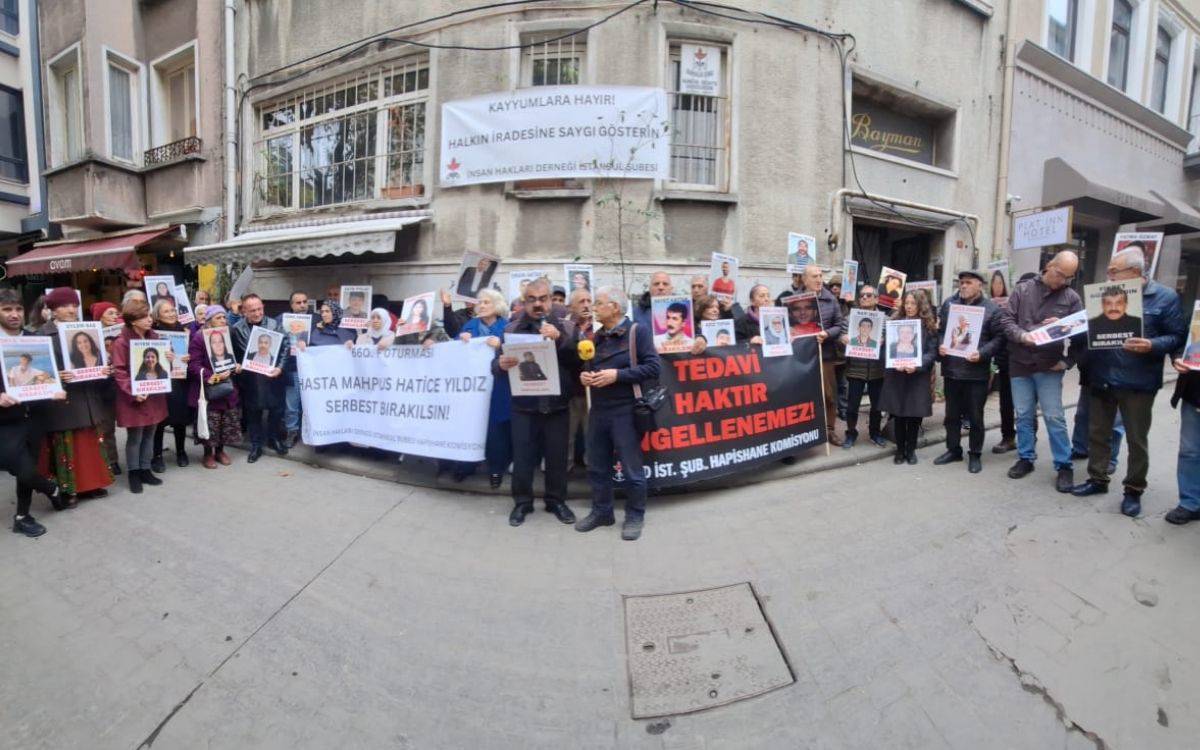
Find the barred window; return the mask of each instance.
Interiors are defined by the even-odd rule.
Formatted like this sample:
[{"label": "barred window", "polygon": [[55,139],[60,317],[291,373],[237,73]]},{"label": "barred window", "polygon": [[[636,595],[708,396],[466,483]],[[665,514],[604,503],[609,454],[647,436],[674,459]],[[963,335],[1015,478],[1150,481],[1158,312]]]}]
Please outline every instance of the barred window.
[{"label": "barred window", "polygon": [[583,83],[586,59],[586,35],[582,33],[562,38],[569,30],[555,31],[521,35],[521,43],[529,46],[522,48],[521,71],[521,85],[525,87],[536,86],[577,85]]},{"label": "barred window", "polygon": [[723,192],[728,190],[729,156],[729,127],[730,100],[728,88],[729,48],[701,42],[706,48],[717,47],[720,51],[720,75],[715,96],[680,92],[680,81],[682,64],[681,45],[688,42],[672,41],[670,45],[667,74],[671,132],[670,180],[675,188],[703,189]]},{"label": "barred window", "polygon": [[425,193],[425,128],[429,81],[428,60],[422,57],[375,68],[347,79],[307,89],[257,108],[261,140],[257,141],[256,210],[302,209],[380,199],[415,197]]}]

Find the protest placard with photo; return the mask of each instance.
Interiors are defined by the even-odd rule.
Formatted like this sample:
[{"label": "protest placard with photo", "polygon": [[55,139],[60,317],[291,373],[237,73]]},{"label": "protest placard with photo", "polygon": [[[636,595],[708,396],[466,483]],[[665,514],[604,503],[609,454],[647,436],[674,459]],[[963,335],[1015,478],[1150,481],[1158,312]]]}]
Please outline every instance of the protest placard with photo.
[{"label": "protest placard with photo", "polygon": [[62,390],[55,358],[52,348],[55,342],[49,336],[22,336],[18,337],[0,337],[0,360],[6,393],[18,401],[32,401],[49,399]]},{"label": "protest placard with photo", "polygon": [[1188,329],[1188,336],[1180,362],[1191,370],[1200,370],[1200,300],[1194,306],[1190,319]]},{"label": "protest placard with photo", "polygon": [[787,250],[787,273],[802,273],[806,265],[817,262],[817,240],[812,236],[793,232],[789,232]]},{"label": "protest placard with photo", "polygon": [[733,302],[736,294],[740,260],[736,257],[713,252],[710,263],[709,280],[710,293],[722,302]]},{"label": "protest placard with photo", "polygon": [[187,361],[189,345],[189,334],[185,331],[180,332],[156,330],[156,334],[162,339],[167,342],[174,356],[170,363],[170,379],[187,379]]},{"label": "protest placard with photo", "polygon": [[59,342],[65,370],[72,372],[73,382],[101,379],[108,377],[104,370],[108,362],[106,350],[103,344],[103,325],[97,321],[57,322]]},{"label": "protest placard with photo", "polygon": [[111,362],[112,358],[112,345],[121,334],[124,328],[124,324],[117,324],[102,328],[103,344],[106,356],[106,360]]},{"label": "protest placard with photo", "polygon": [[366,329],[369,324],[370,302],[373,295],[372,285],[348,285],[340,287],[340,304],[343,310],[343,316],[338,327],[357,329]]},{"label": "protest placard with photo", "polygon": [[1142,309],[1142,281],[1138,279],[1124,281],[1108,281],[1084,286],[1084,302],[1088,320],[1088,345],[1089,349],[1120,348],[1126,339],[1141,337],[1143,328]]},{"label": "protest placard with photo", "polygon": [[887,267],[882,267],[880,275],[880,279],[877,289],[878,305],[891,309],[895,308],[902,296],[905,288],[906,273]]},{"label": "protest placard with photo", "polygon": [[724,319],[713,321],[701,321],[701,331],[709,347],[729,346],[736,343],[736,338],[733,320]]},{"label": "protest placard with photo", "polygon": [[938,282],[934,280],[923,280],[921,281],[908,281],[905,287],[905,291],[923,291],[927,294],[931,306],[936,310],[940,303],[940,299],[938,286]]},{"label": "protest placard with photo", "polygon": [[988,279],[987,289],[990,298],[998,305],[1002,305],[1006,303],[1009,296],[1009,264],[1007,260],[1000,260],[987,263]]},{"label": "protest placard with photo", "polygon": [[243,370],[269,376],[276,367],[277,358],[284,339],[283,333],[266,329],[259,326],[253,326],[251,330],[243,357],[242,366]]},{"label": "protest placard with photo", "polygon": [[792,352],[791,339],[788,332],[787,319],[788,310],[784,307],[760,307],[759,312],[759,323],[764,357],[790,356]]},{"label": "protest placard with photo", "polygon": [[594,270],[591,264],[568,263],[563,265],[566,288],[568,295],[568,301],[570,293],[578,289],[584,289],[590,291],[594,290],[595,286],[594,281]]},{"label": "protest placard with photo", "polygon": [[395,334],[399,336],[429,331],[433,323],[434,307],[434,292],[427,292],[406,298],[403,304],[401,317],[398,322]]},{"label": "protest placard with photo", "polygon": [[309,313],[284,313],[281,317],[282,329],[288,338],[289,352],[294,357],[298,351],[297,344],[302,343],[307,346],[312,327],[313,319]]},{"label": "protest placard with photo", "polygon": [[500,261],[500,257],[479,251],[466,251],[463,256],[455,282],[455,294],[461,301],[477,301],[479,292],[491,286],[493,278]]},{"label": "protest placard with photo", "polygon": [[1156,273],[1159,254],[1164,236],[1163,232],[1127,232],[1115,234],[1112,255],[1128,250],[1138,249],[1142,251],[1145,261],[1146,277],[1153,280]]},{"label": "protest placard with photo", "polygon": [[547,271],[543,269],[533,269],[531,270],[513,270],[509,271],[509,281],[508,300],[511,301],[515,299],[524,299],[525,288],[530,282],[543,277],[548,279],[549,275]]},{"label": "protest placard with photo", "polygon": [[145,292],[151,309],[160,301],[167,301],[177,305],[174,291],[176,284],[174,277],[170,276],[148,276],[144,277]]},{"label": "protest placard with photo", "polygon": [[185,286],[180,284],[176,284],[173,289],[179,323],[185,325],[192,323],[195,319]]},{"label": "protest placard with photo", "polygon": [[789,335],[791,339],[816,334],[822,330],[816,293],[806,292],[785,296],[780,301],[788,311]]},{"label": "protest placard with photo", "polygon": [[682,352],[690,351],[694,341],[693,314],[692,300],[690,296],[674,295],[651,298],[654,340],[657,351],[661,353]]},{"label": "protest placard with photo", "polygon": [[861,359],[878,360],[881,352],[882,336],[886,319],[886,314],[875,310],[852,309],[849,314],[847,333],[849,340],[846,346],[846,356]]},{"label": "protest placard with photo", "polygon": [[945,334],[942,343],[947,356],[966,358],[978,351],[986,310],[983,306],[951,304],[949,308]]},{"label": "protest placard with photo", "polygon": [[1039,346],[1055,342],[1087,332],[1088,328],[1087,310],[1081,310],[1066,317],[1040,327],[1029,332],[1035,344]]},{"label": "protest placard with photo", "polygon": [[508,370],[508,374],[513,396],[556,396],[561,394],[555,341],[543,339],[537,341],[513,342],[506,337],[502,350],[504,355],[515,357],[519,361],[517,365]]},{"label": "protest placard with photo", "polygon": [[165,393],[169,393],[171,389],[168,352],[170,348],[169,343],[162,339],[130,339],[129,366],[132,396],[147,396]]},{"label": "protest placard with photo", "polygon": [[886,337],[887,341],[885,367],[891,369],[897,369],[903,367],[920,367],[922,363],[922,334],[921,319],[901,319],[899,320],[888,320],[886,324]]},{"label": "protest placard with photo", "polygon": [[228,326],[208,329],[203,329],[204,341],[211,365],[214,373],[219,374],[235,369],[237,365],[234,355]]},{"label": "protest placard with photo", "polygon": [[841,293],[840,298],[845,301],[853,302],[856,296],[859,268],[859,262],[850,259],[846,259],[843,264]]}]

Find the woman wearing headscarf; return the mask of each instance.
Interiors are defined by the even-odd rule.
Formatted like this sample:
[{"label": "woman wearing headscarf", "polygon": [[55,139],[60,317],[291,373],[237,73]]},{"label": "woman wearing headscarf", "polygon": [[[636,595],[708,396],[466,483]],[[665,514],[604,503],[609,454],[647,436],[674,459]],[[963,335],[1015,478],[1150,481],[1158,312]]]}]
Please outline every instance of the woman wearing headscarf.
[{"label": "woman wearing headscarf", "polygon": [[355,344],[361,346],[375,346],[382,349],[392,346],[395,336],[389,329],[391,321],[390,312],[385,308],[379,307],[372,310],[369,317],[369,327],[358,335]]},{"label": "woman wearing headscarf", "polygon": [[122,318],[126,324],[113,346],[113,368],[118,390],[116,407],[117,425],[127,429],[126,446],[127,476],[131,493],[143,492],[143,485],[156,486],[162,484],[162,480],[155,476],[151,469],[154,434],[158,424],[168,417],[167,394],[134,395],[132,389],[135,378],[141,380],[151,368],[157,368],[155,374],[169,375],[157,360],[157,351],[152,366],[144,357],[142,362],[131,362],[130,342],[137,340],[156,340],[160,338],[152,329],[154,323],[149,305],[141,299],[132,299],[122,305]]},{"label": "woman wearing headscarf", "polygon": [[[176,378],[171,381],[171,391],[167,396],[167,418],[157,425],[154,436],[151,470],[156,473],[162,473],[166,470],[163,458],[163,446],[166,428],[172,426],[177,467],[189,466],[189,460],[185,449],[187,428],[195,419],[194,412],[188,402],[188,378]],[[178,314],[173,302],[161,301],[154,305],[153,316],[155,323],[155,330],[180,333],[187,333],[187,328],[179,323]],[[180,367],[186,370],[186,364],[190,359],[190,354],[181,356],[176,353],[176,357],[181,361]]]},{"label": "woman wearing headscarf", "polygon": [[[101,432],[103,452],[113,476],[119,476],[122,472],[119,460],[119,453],[115,433],[115,416],[116,384],[112,379],[95,382],[100,383],[101,397],[107,409],[106,418],[96,425]],[[119,309],[112,302],[102,301],[91,304],[89,309],[90,319],[107,328],[121,323]],[[104,343],[109,360],[111,362],[111,339],[106,337]]]},{"label": "woman wearing headscarf", "polygon": [[310,333],[309,346],[342,345],[355,339],[354,332],[350,329],[340,328],[342,309],[336,300],[328,299],[321,302],[319,306],[317,319]]},{"label": "woman wearing headscarf", "polygon": [[188,406],[195,409],[198,405],[202,388],[206,389],[206,407],[209,438],[201,441],[204,451],[203,464],[206,469],[215,469],[218,463],[229,466],[231,460],[224,451],[224,445],[238,443],[242,440],[240,402],[232,376],[237,366],[215,373],[205,340],[215,329],[227,326],[227,312],[221,305],[208,305],[205,327],[193,333],[189,345],[188,378]]},{"label": "woman wearing headscarf", "polygon": [[[78,499],[103,497],[113,480],[108,460],[102,445],[101,430],[96,427],[112,420],[112,405],[106,398],[108,379],[74,382],[74,376],[66,367],[60,347],[53,346],[54,351],[67,399],[63,401],[48,401],[38,409],[46,435],[42,445],[39,467],[44,475],[55,480],[62,490],[64,505],[72,508]],[[52,290],[44,299],[46,308],[51,311],[52,318],[37,329],[36,334],[58,338],[58,323],[79,321],[78,297],[74,289],[61,287]]]}]

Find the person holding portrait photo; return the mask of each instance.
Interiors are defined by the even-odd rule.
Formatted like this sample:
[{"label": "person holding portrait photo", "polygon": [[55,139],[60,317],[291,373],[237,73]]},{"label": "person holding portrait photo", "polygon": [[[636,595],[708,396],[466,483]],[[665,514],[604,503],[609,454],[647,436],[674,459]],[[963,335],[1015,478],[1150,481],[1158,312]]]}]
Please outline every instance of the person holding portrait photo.
[{"label": "person holding portrait photo", "polygon": [[[218,464],[229,466],[231,462],[223,446],[241,443],[242,439],[240,403],[236,384],[233,379],[237,366],[226,346],[224,333],[228,320],[227,312],[223,306],[213,304],[208,306],[205,327],[193,333],[189,343],[188,380],[188,405],[198,409],[201,393],[205,395],[209,438],[200,440],[203,446],[203,464],[206,469],[215,469]],[[218,360],[224,366],[218,367]]]},{"label": "person holding portrait photo", "polygon": [[[169,372],[158,360],[158,353],[153,349],[147,349],[141,362],[131,362],[131,341],[158,340],[159,336],[152,330],[154,324],[149,305],[140,299],[133,299],[122,305],[122,315],[125,325],[113,348],[113,370],[118,389],[117,400],[117,425],[127,429],[126,447],[127,475],[130,491],[136,494],[142,493],[144,485],[153,486],[162,485],[162,480],[155,476],[151,468],[154,434],[158,424],[167,418],[167,394],[133,395],[133,381],[138,380],[169,378]],[[166,302],[174,304],[173,298]]]},{"label": "person holding portrait photo", "polygon": [[[289,356],[287,347],[280,347],[268,375],[243,369],[239,373],[239,393],[250,440],[250,449],[247,459],[248,463],[255,463],[262,457],[264,444],[281,456],[287,454],[288,450],[283,432],[283,415],[285,404],[285,384],[281,376]],[[250,340],[254,326],[283,334],[278,320],[266,317],[263,299],[256,294],[247,294],[242,299],[242,319],[229,328],[235,361],[244,361],[248,349],[254,357],[258,342]],[[359,292],[352,290],[349,295],[352,303]]]},{"label": "person holding portrait photo", "polygon": [[880,408],[893,418],[896,438],[895,464],[916,465],[916,444],[923,419],[932,415],[932,399],[929,374],[934,364],[936,352],[933,346],[918,347],[916,341],[918,333],[927,341],[934,341],[937,334],[937,325],[927,297],[911,291],[905,292],[891,319],[895,321],[911,321],[910,325],[898,327],[897,339],[887,344],[890,359],[914,356],[919,348],[921,356],[917,363],[886,369],[881,390]]},{"label": "person holding portrait photo", "polygon": [[[150,467],[152,472],[161,474],[166,470],[162,454],[166,428],[172,427],[177,467],[187,467],[190,463],[185,449],[187,428],[195,419],[194,412],[188,403],[189,387],[187,378],[172,378],[170,392],[167,396],[167,417],[156,426],[153,441],[153,450]],[[155,331],[188,334],[188,328],[180,323],[175,305],[161,300],[153,306],[153,313]],[[174,352],[175,362],[172,369],[186,368],[191,355]]]}]

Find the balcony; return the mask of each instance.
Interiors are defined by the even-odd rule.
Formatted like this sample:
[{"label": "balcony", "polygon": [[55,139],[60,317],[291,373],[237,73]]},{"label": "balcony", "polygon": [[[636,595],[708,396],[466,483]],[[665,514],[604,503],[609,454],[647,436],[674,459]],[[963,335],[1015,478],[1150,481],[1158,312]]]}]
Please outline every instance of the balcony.
[{"label": "balcony", "polygon": [[144,151],[143,166],[148,169],[173,163],[194,156],[198,157],[202,150],[202,140],[198,137],[193,136]]}]

